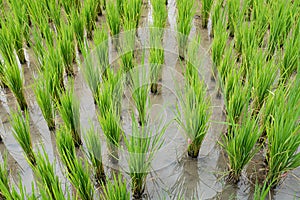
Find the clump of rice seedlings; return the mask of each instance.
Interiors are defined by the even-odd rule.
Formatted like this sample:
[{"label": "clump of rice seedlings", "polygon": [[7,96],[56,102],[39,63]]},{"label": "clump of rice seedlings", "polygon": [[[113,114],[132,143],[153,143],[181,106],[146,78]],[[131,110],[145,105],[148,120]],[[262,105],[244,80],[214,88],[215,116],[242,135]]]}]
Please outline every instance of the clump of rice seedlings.
[{"label": "clump of rice seedlings", "polygon": [[150,49],[150,54],[149,58],[150,66],[150,71],[151,89],[151,93],[156,94],[158,94],[159,93],[158,88],[158,82],[160,78],[162,73],[162,69],[164,62],[164,50],[162,49]]},{"label": "clump of rice seedlings", "polygon": [[120,116],[121,110],[122,90],[122,86],[121,73],[114,75],[113,69],[108,69],[108,79],[102,83],[99,89],[99,93],[97,97],[97,104],[99,109],[99,113],[98,118],[100,124],[103,132],[106,138],[108,148],[111,154],[112,162],[118,162],[118,154],[117,147],[119,147],[119,143],[121,138],[122,128],[121,130]]},{"label": "clump of rice seedlings", "polygon": [[47,124],[50,131],[55,130],[55,102],[53,101],[51,87],[49,80],[47,80],[47,77],[45,77],[42,75],[36,82],[34,87],[34,91],[36,98],[38,104],[46,121]]},{"label": "clump of rice seedlings", "polygon": [[95,27],[95,19],[97,15],[96,11],[95,2],[94,0],[89,0],[84,2],[83,11],[84,21],[88,39],[92,39],[93,37],[93,31]]},{"label": "clump of rice seedlings", "polygon": [[82,161],[77,158],[73,141],[73,137],[68,128],[64,127],[58,131],[56,136],[57,146],[60,157],[62,160],[67,169],[68,175],[68,177],[70,181],[75,188],[80,198],[84,200],[89,200],[93,199],[94,193],[94,189],[90,179],[88,169],[82,165]]},{"label": "clump of rice seedlings", "polygon": [[[215,4],[212,9],[211,16],[212,23],[212,27],[211,27],[212,29],[210,33],[210,37],[211,36],[213,37],[215,33],[215,28],[220,21],[222,21],[224,24],[225,27],[225,13],[222,9],[223,0],[219,0],[215,2]],[[219,33],[218,31],[217,33]]]},{"label": "clump of rice seedlings", "polygon": [[202,5],[201,9],[202,17],[202,26],[203,28],[207,28],[208,22],[209,17],[212,6],[214,1],[212,0],[203,0],[201,1]]},{"label": "clump of rice seedlings", "polygon": [[20,73],[22,73],[16,63],[15,63],[11,65],[6,65],[4,69],[5,78],[5,85],[7,85],[14,95],[22,111],[27,110],[28,106],[25,96],[24,89],[24,84],[23,86],[24,78],[22,74]]},{"label": "clump of rice seedlings", "polygon": [[69,76],[74,76],[73,61],[74,60],[76,55],[75,52],[75,48],[73,31],[72,26],[66,25],[65,25],[61,27],[61,29],[60,36],[58,42],[60,48],[61,56],[62,56],[66,74]]},{"label": "clump of rice seedlings", "polygon": [[111,37],[112,36],[114,36],[113,41],[114,43],[115,41],[115,47],[117,48],[119,44],[118,43],[118,34],[120,33],[121,25],[121,13],[119,13],[119,7],[115,6],[114,2],[112,0],[108,0],[106,7],[106,19],[108,27],[109,27]]},{"label": "clump of rice seedlings", "polygon": [[77,47],[79,51],[81,51],[80,47],[83,45],[84,41],[84,20],[82,16],[80,14],[76,9],[73,9],[71,13],[71,23],[70,23],[73,28],[72,28],[75,34],[75,36],[77,43]]},{"label": "clump of rice seedlings", "polygon": [[146,124],[148,120],[147,115],[147,109],[150,103],[149,95],[148,95],[150,90],[148,81],[148,77],[146,75],[145,66],[142,65],[139,69],[131,71],[131,81],[130,88],[133,101],[138,112],[139,123],[140,125],[144,125]]},{"label": "clump of rice seedlings", "polygon": [[27,43],[28,46],[30,43],[30,28],[28,22],[28,14],[26,10],[27,9],[25,4],[22,3],[22,1],[12,0],[9,3],[8,1],[9,6],[12,11],[15,18],[17,22],[21,25],[22,31],[23,36]]},{"label": "clump of rice seedlings", "polygon": [[46,55],[46,49],[43,43],[43,41],[42,37],[40,33],[35,26],[34,28],[33,26],[32,33],[33,40],[31,46],[32,44],[32,50],[33,48],[34,55],[38,63],[40,68],[42,69],[44,67],[45,63],[44,63]]},{"label": "clump of rice seedlings", "polygon": [[216,34],[214,34],[214,38],[212,44],[211,50],[213,65],[212,77],[213,76],[215,80],[217,76],[217,72],[220,67],[221,61],[222,61],[226,45],[228,38],[228,33],[227,33],[225,28],[224,25],[221,20],[215,25],[214,30]]},{"label": "clump of rice seedlings", "polygon": [[106,179],[102,159],[101,143],[99,134],[97,130],[96,132],[93,125],[87,132],[85,138],[85,142],[87,149],[87,154],[88,158],[91,163],[94,170],[95,176],[96,181],[99,183],[103,182],[104,184]]},{"label": "clump of rice seedlings", "polygon": [[[231,42],[230,46],[226,48],[225,47],[223,59],[221,61],[218,68],[217,67],[217,72],[218,90],[218,94],[216,95],[220,95],[221,92],[225,95],[225,93],[227,89],[226,85],[227,81],[228,74],[232,72],[231,68],[232,69],[233,69],[235,65],[235,60],[233,46],[233,42]],[[227,100],[229,96],[225,96],[224,97],[226,103],[226,99]],[[231,88],[229,87],[228,89],[230,90]]]},{"label": "clump of rice seedlings", "polygon": [[[123,38],[119,38],[123,40],[121,40],[120,49],[119,53],[121,61],[120,66],[121,64],[121,70],[129,76],[130,74],[126,73],[133,69],[135,65],[134,62],[134,50],[135,40],[134,29],[127,31],[123,34],[122,33]],[[131,25],[128,25],[128,29],[130,26]],[[133,23],[130,24],[133,25]],[[128,76],[127,78],[129,78]]]},{"label": "clump of rice seedlings", "polygon": [[264,182],[263,186],[260,186],[256,181],[255,188],[253,196],[253,200],[265,200],[267,198],[268,194],[269,193],[271,188],[268,186],[267,182]]},{"label": "clump of rice seedlings", "polygon": [[20,62],[21,64],[25,64],[26,63],[25,54],[23,47],[24,40],[22,24],[20,24],[11,14],[7,19],[7,23],[9,24],[10,34],[12,34],[13,40],[13,44]]},{"label": "clump of rice seedlings", "polygon": [[96,28],[94,35],[94,40],[96,48],[96,52],[100,69],[101,74],[104,80],[105,78],[106,80],[107,76],[106,69],[110,67],[109,64],[109,55],[108,48],[109,50],[108,41],[108,34],[107,29],[103,26],[100,28]]},{"label": "clump of rice seedlings", "polygon": [[53,199],[65,199],[64,193],[60,182],[58,177],[55,173],[55,165],[50,163],[49,158],[45,151],[43,149],[43,155],[39,150],[36,156],[36,165],[34,169],[35,174],[38,178],[38,180],[39,188],[43,188],[43,189],[46,193],[47,197]]},{"label": "clump of rice seedlings", "polygon": [[49,85],[51,93],[53,99],[58,103],[60,102],[60,93],[64,91],[65,90],[63,72],[64,74],[64,70],[63,61],[59,50],[58,47],[54,48],[50,48],[48,51],[49,53],[45,59],[44,63],[45,63],[43,74],[44,73],[45,80],[49,81]]},{"label": "clump of rice seedlings", "polygon": [[14,63],[15,63],[14,49],[13,42],[13,37],[8,26],[7,27],[7,23],[6,23],[4,24],[3,24],[1,29],[0,32],[0,44],[1,42],[0,49],[1,55],[4,61],[4,63],[11,65]]},{"label": "clump of rice seedlings", "polygon": [[74,8],[79,11],[81,7],[81,1],[79,0],[59,0],[59,2],[63,7],[68,17],[69,16],[70,16],[72,11]]},{"label": "clump of rice seedlings", "polygon": [[18,112],[13,112],[11,116],[11,121],[10,121],[15,139],[16,139],[22,148],[28,160],[28,162],[34,166],[36,163],[35,152],[34,154],[33,147],[31,138],[30,129],[29,115],[28,111],[24,111],[24,118],[22,114],[22,113],[19,109]]},{"label": "clump of rice seedlings", "polygon": [[272,84],[273,86],[277,73],[277,66],[273,63],[275,62],[266,62],[265,55],[262,51],[258,51],[256,55],[257,56],[252,57],[251,66],[253,66],[253,70],[251,74],[252,89],[253,111],[255,114],[259,114],[258,113],[263,105],[263,104],[269,93],[272,89]]},{"label": "clump of rice seedlings", "polygon": [[6,154],[3,159],[3,163],[0,164],[0,198],[5,199],[5,196],[3,191],[10,191],[9,181],[8,166],[7,162],[7,158]]},{"label": "clump of rice seedlings", "polygon": [[240,13],[244,14],[243,13],[245,12],[241,12],[240,9],[240,1],[238,0],[230,0],[226,2],[227,7],[226,7],[228,15],[228,22],[229,34],[232,38],[235,34],[235,30],[238,24],[239,16],[240,18]]},{"label": "clump of rice seedlings", "polygon": [[300,166],[300,154],[298,150],[300,142],[299,127],[299,111],[298,106],[300,102],[300,96],[299,92],[300,79],[298,79],[291,88],[284,92],[284,87],[277,88],[275,95],[276,97],[278,95],[281,101],[275,101],[273,111],[272,120],[267,120],[266,129],[268,139],[267,142],[268,149],[266,158],[267,168],[267,181],[270,187],[274,188],[278,185],[283,177],[290,171]]},{"label": "clump of rice seedlings", "polygon": [[135,24],[134,28],[138,28],[139,22],[141,15],[142,9],[142,5],[143,1],[141,0],[126,0],[124,1],[123,2],[123,14],[122,16],[124,20],[130,21]]},{"label": "clump of rice seedlings", "polygon": [[267,15],[268,11],[269,13],[268,6],[264,5],[264,1],[258,0],[254,0],[254,4],[252,13],[252,17],[254,21],[254,25],[256,26],[256,36],[257,44],[261,47],[263,43],[264,39],[264,37],[268,29],[269,24],[268,21],[268,13]]},{"label": "clump of rice seedlings", "polygon": [[187,43],[189,35],[191,30],[193,17],[195,12],[194,0],[178,0],[176,1],[178,10],[177,17],[177,29],[178,33],[177,38],[178,42],[179,56],[182,59],[184,59],[187,49]]},{"label": "clump of rice seedlings", "polygon": [[154,94],[158,94],[159,93],[158,88],[158,82],[162,74],[162,69],[164,62],[164,51],[163,47],[161,43],[162,37],[161,33],[162,31],[161,29],[153,28],[151,29],[150,30],[150,37],[151,45],[149,57],[150,69],[150,70],[151,92]]},{"label": "clump of rice seedlings", "polygon": [[228,180],[231,182],[237,183],[243,169],[249,162],[259,150],[259,146],[255,146],[261,134],[256,118],[251,118],[251,114],[243,119],[241,125],[236,125],[232,127],[227,134],[223,138],[222,146],[225,150],[228,156],[229,162],[229,171]]},{"label": "clump of rice seedlings", "polygon": [[272,20],[269,21],[270,25],[270,32],[268,42],[268,47],[267,52],[268,50],[268,55],[267,59],[270,59],[273,55],[278,47],[278,45],[282,45],[284,40],[281,40],[289,33],[286,33],[287,27],[289,31],[290,29],[290,24],[289,8],[288,4],[286,4],[279,2],[273,2],[270,9],[274,12]]},{"label": "clump of rice seedlings", "polygon": [[130,192],[127,191],[127,189],[126,180],[122,180],[122,176],[113,174],[113,181],[107,180],[105,184],[104,183],[102,184],[103,192],[100,194],[101,198],[101,199],[118,200],[122,199],[123,200],[130,200]]},{"label": "clump of rice seedlings", "polygon": [[299,58],[299,54],[300,42],[299,34],[298,34],[300,30],[300,23],[298,22],[293,32],[292,36],[286,39],[284,46],[284,53],[283,57],[282,62],[280,65],[280,76],[281,82],[286,83],[287,81],[291,76],[297,69],[297,65],[298,67],[300,62]]},{"label": "clump of rice seedlings", "polygon": [[206,88],[203,81],[200,78],[196,67],[190,67],[185,74],[186,80],[183,92],[177,92],[180,100],[180,107],[182,111],[179,110],[179,107],[177,107],[177,114],[176,121],[182,128],[189,141],[188,148],[188,155],[193,158],[197,158],[199,153],[200,148],[203,140],[207,132],[208,128],[208,122],[211,114],[210,107],[210,101],[206,94]]},{"label": "clump of rice seedlings", "polygon": [[[236,82],[237,78],[233,78],[233,81],[228,79],[232,79],[231,76],[235,76],[238,74],[233,74],[235,75],[230,75],[226,78],[228,82],[232,81],[233,82],[227,84],[226,87],[231,87],[231,89],[227,88],[226,89],[228,93],[225,93],[225,95],[229,99],[227,99],[225,104],[227,113],[227,120],[229,124],[228,130],[230,130],[232,126],[239,123],[240,120],[242,116],[242,114],[246,112],[248,108],[248,104],[250,103],[250,84],[247,82],[243,85],[240,81]],[[229,92],[229,96],[227,96],[228,94]],[[231,86],[229,85],[232,84]]]},{"label": "clump of rice seedlings", "polygon": [[162,137],[165,133],[166,127],[163,127],[161,130],[159,126],[154,130],[152,130],[148,127],[143,124],[139,127],[139,126],[133,114],[132,117],[132,134],[125,138],[125,143],[128,151],[128,155],[127,160],[129,168],[129,174],[131,178],[131,185],[133,197],[138,199],[142,197],[145,189],[146,179],[150,169],[151,169],[151,164],[156,152],[159,150],[163,143]]},{"label": "clump of rice seedlings", "polygon": [[58,110],[62,119],[63,120],[65,125],[70,131],[72,135],[75,146],[78,147],[82,144],[80,130],[80,119],[79,102],[75,96],[74,94],[73,87],[67,89],[65,93],[61,94],[60,99],[60,103],[58,106]]},{"label": "clump of rice seedlings", "polygon": [[[153,27],[159,28],[159,30],[165,28],[166,24],[167,16],[167,8],[166,8],[164,0],[151,0],[152,9],[153,11],[152,15],[153,19]],[[163,35],[161,35],[160,37],[162,40],[163,36]],[[163,30],[161,30],[162,32],[163,34]]]},{"label": "clump of rice seedlings", "polygon": [[100,68],[97,66],[95,64],[92,59],[93,59],[88,49],[85,49],[84,52],[84,65],[80,68],[82,69],[85,80],[87,83],[92,93],[94,100],[94,102],[95,104],[99,93],[99,89],[101,82],[101,75]]},{"label": "clump of rice seedlings", "polygon": [[59,30],[62,23],[61,20],[61,9],[58,9],[58,5],[56,0],[52,0],[48,1],[49,18],[49,20],[53,22],[55,26],[56,30]]}]

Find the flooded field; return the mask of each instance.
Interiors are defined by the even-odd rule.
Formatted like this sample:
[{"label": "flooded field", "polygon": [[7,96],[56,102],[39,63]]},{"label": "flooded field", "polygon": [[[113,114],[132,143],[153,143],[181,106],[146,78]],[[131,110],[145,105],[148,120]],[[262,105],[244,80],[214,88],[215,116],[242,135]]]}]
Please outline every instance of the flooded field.
[{"label": "flooded field", "polygon": [[[201,18],[199,9],[194,17],[190,37],[200,34],[201,38],[201,44],[199,73],[207,87],[207,93],[211,100],[212,115],[210,119],[208,132],[203,142],[197,159],[190,158],[187,154],[188,138],[184,137],[183,131],[174,120],[178,98],[176,94],[176,84],[184,84],[184,77],[181,65],[185,63],[178,58],[178,48],[176,36],[176,0],[169,0],[167,7],[168,14],[167,25],[164,34],[163,46],[165,55],[165,60],[160,84],[161,91],[159,95],[149,94],[152,107],[149,111],[154,124],[156,119],[163,123],[171,122],[164,136],[164,143],[154,158],[152,167],[147,179],[144,199],[176,199],[180,198],[189,199],[252,199],[256,180],[264,180],[265,172],[264,158],[265,152],[259,151],[242,172],[241,180],[236,185],[226,182],[226,174],[228,167],[227,157],[219,144],[221,137],[226,131],[226,115],[224,111],[224,103],[223,96],[218,96],[218,86],[216,81],[212,79],[211,43],[213,39],[209,35],[209,30],[201,28]],[[64,191],[72,187],[64,173],[65,169],[59,157],[56,147],[56,131],[49,131],[47,124],[38,105],[33,91],[34,79],[37,75],[37,62],[32,48],[26,48],[27,63],[19,66],[24,69],[25,83],[25,95],[29,106],[30,126],[34,149],[44,146],[51,162],[55,162],[56,166],[55,172],[60,177]],[[12,93],[6,88],[1,88],[0,101],[0,132],[3,140],[0,144],[1,163],[6,152],[10,171],[8,176],[12,182],[17,185],[21,179],[28,193],[31,193],[32,183],[36,186],[36,178],[24,155],[23,150],[13,136],[10,123],[11,110],[17,109],[17,103]],[[93,96],[85,81],[80,66],[85,63],[82,55],[77,51],[77,62],[74,66],[75,71],[74,86],[75,94],[80,103],[80,123],[83,136],[92,123],[101,130],[97,116],[97,107],[94,102]],[[272,192],[272,200],[300,199],[300,168],[289,172],[281,184]],[[149,41],[149,26],[152,20],[152,13],[150,0],[143,0],[143,11],[136,36],[137,42],[136,56],[138,61],[141,57],[140,49],[144,49]],[[101,137],[104,166],[108,176],[114,172],[123,174],[129,184],[130,178],[127,173],[128,168],[125,156],[121,152],[118,164],[111,162],[105,142],[105,138],[101,131]],[[126,88],[122,99],[121,122],[125,135],[131,135],[131,115],[133,106]],[[109,46],[110,62],[115,69],[119,68],[118,53],[110,41]],[[85,144],[82,149],[76,149],[78,157],[84,157]],[[105,23],[105,16],[99,16],[97,24]],[[145,62],[147,66],[149,50],[146,50]],[[59,125],[62,120],[57,113],[56,119]],[[125,144],[121,140],[121,149]]]}]

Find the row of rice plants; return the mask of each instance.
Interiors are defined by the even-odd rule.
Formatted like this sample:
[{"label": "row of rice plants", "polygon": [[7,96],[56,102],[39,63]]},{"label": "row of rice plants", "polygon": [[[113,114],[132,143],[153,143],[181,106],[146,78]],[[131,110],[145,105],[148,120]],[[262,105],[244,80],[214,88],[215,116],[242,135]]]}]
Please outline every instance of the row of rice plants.
[{"label": "row of rice plants", "polygon": [[159,93],[158,88],[158,82],[162,72],[162,67],[164,63],[164,51],[162,43],[164,31],[166,24],[167,15],[167,11],[164,0],[152,0],[151,3],[153,10],[152,14],[153,20],[152,27],[154,27],[150,29],[150,41],[151,47],[149,55],[150,71],[151,87],[151,91],[154,95]]},{"label": "row of rice plants", "polygon": [[[294,34],[300,24],[294,22],[295,14],[286,14],[292,12],[295,8],[289,4],[286,10],[278,9],[284,6],[279,2],[266,3],[263,1],[253,1],[236,14],[234,11],[240,9],[240,2],[227,2],[227,8],[230,31],[235,37],[235,49],[242,60],[241,64],[237,63],[235,58],[236,54],[233,51],[233,45],[227,46],[226,32],[217,27],[221,20],[214,22],[214,31],[215,39],[212,46],[212,56],[214,63],[218,63],[217,72],[218,81],[223,93],[227,115],[228,129],[227,134],[223,136],[221,144],[228,156],[229,162],[229,175],[228,179],[234,182],[238,181],[242,171],[253,157],[258,150],[262,148],[266,148],[266,162],[267,166],[266,171],[267,174],[265,184],[261,189],[257,188],[255,199],[263,198],[271,188],[275,188],[286,174],[299,166],[299,153],[296,152],[299,147],[298,129],[297,122],[299,115],[299,109],[293,107],[299,103],[299,96],[296,91],[299,84],[299,76],[293,77],[292,75],[298,70],[296,66],[299,61],[294,50],[294,45],[298,46],[298,39],[296,39]],[[270,27],[273,26],[274,34],[270,29],[270,35],[268,39],[267,50],[261,49],[268,26],[266,22],[266,14],[261,14],[262,9],[271,13],[275,8],[279,8],[275,11],[278,15],[277,22],[270,20]],[[287,57],[279,57],[280,69],[276,63],[279,62],[271,57],[282,44]],[[267,133],[266,146],[257,144],[258,139],[263,133]],[[236,19],[244,13],[248,13],[251,18],[251,23]],[[281,73],[279,88],[274,88],[279,69]],[[213,16],[221,13],[217,4],[216,12]],[[276,23],[283,23],[288,26],[274,26]],[[280,39],[277,35],[283,35]],[[292,71],[288,72],[290,66]],[[275,35],[275,30],[279,31]],[[288,77],[284,77],[286,72]],[[293,32],[288,31],[292,28]],[[290,78],[294,79],[291,83]],[[217,48],[219,44],[221,48]]]}]

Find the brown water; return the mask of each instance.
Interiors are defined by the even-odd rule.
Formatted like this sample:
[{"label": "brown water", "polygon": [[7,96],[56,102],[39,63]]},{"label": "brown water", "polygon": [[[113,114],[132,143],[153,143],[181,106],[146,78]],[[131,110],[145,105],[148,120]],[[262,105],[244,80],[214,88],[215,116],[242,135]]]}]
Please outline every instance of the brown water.
[{"label": "brown water", "polygon": [[[261,168],[261,156],[257,155],[242,175],[241,181],[236,185],[228,184],[224,179],[224,173],[227,169],[227,162],[224,155],[217,142],[225,128],[222,124],[225,118],[222,112],[223,100],[216,97],[216,83],[211,80],[211,62],[209,52],[211,42],[207,30],[201,29],[201,20],[198,12],[194,19],[191,37],[197,33],[201,35],[201,45],[204,49],[201,53],[201,64],[199,71],[206,84],[212,103],[212,116],[209,130],[201,148],[198,159],[191,159],[186,155],[187,145],[187,139],[183,136],[182,132],[175,123],[171,124],[165,133],[165,143],[153,161],[153,169],[147,178],[146,199],[176,199],[179,194],[185,199],[250,199],[253,192],[253,178],[263,176],[259,172]],[[183,84],[180,63],[177,56],[176,27],[176,5],[175,0],[169,0],[168,9],[168,29],[165,33],[164,45],[165,51],[165,66],[163,70],[161,95],[150,97],[152,105],[151,116],[155,116],[163,110],[163,119],[173,119],[177,97],[175,92],[175,83]],[[23,155],[23,151],[14,138],[10,129],[9,118],[10,109],[16,109],[16,102],[13,96],[9,91],[1,89],[0,100],[0,131],[4,141],[0,144],[1,162],[5,152],[8,152],[8,164],[11,170],[10,175],[11,180],[17,184],[20,177],[29,193],[31,189],[31,183],[35,181],[33,174]],[[23,66],[25,77],[26,97],[28,101],[31,121],[31,131],[35,150],[43,143],[50,160],[56,163],[56,171],[65,187],[69,186],[69,183],[63,174],[63,168],[56,151],[55,134],[49,131],[38,106],[31,88],[35,71],[35,63],[32,50],[28,49],[30,63]],[[91,92],[84,80],[80,70],[76,64],[75,90],[80,103],[82,135],[92,122],[99,127],[96,111]],[[300,168],[291,172],[275,192],[274,199],[300,199],[300,180],[295,177],[300,177]],[[119,165],[114,165],[109,161],[103,134],[101,134],[106,170],[109,174],[112,168],[123,171],[127,169],[125,158],[121,155]],[[125,133],[130,134],[130,112],[133,108],[129,101],[124,97],[122,108],[122,122]],[[147,27],[151,21],[151,7],[149,2],[144,1],[144,11],[140,23],[142,27]],[[142,47],[147,39],[147,29],[141,29],[137,34]],[[114,61],[117,66],[117,53],[110,43],[110,61]],[[102,16],[100,21],[105,21]]]}]

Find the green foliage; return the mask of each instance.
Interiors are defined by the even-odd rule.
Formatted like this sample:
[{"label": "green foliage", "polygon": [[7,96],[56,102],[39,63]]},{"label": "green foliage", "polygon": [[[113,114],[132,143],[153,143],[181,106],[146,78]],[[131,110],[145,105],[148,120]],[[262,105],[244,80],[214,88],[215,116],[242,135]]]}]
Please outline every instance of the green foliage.
[{"label": "green foliage", "polygon": [[80,131],[81,133],[80,126],[80,110],[79,106],[80,106],[78,99],[76,98],[74,94],[73,87],[66,89],[66,92],[60,95],[60,103],[58,106],[58,110],[63,121],[66,127],[68,128],[72,135],[75,146],[78,147],[82,144]]},{"label": "green foliage", "polygon": [[102,192],[101,197],[102,199],[113,200],[130,200],[130,193],[127,191],[126,180],[122,180],[122,179],[121,175],[115,175],[114,173],[113,177],[113,181],[107,180],[105,185],[104,183],[102,184],[103,190],[103,194]]},{"label": "green foliage", "polygon": [[50,82],[48,77],[45,77],[45,75],[40,74],[41,77],[37,80],[36,81],[33,89],[36,97],[37,102],[47,123],[49,130],[54,130],[55,128],[55,102],[53,101],[51,87]]},{"label": "green foliage", "polygon": [[28,111],[24,111],[24,118],[22,114],[22,113],[19,109],[17,112],[13,112],[11,116],[11,120],[10,122],[12,127],[13,133],[13,134],[15,138],[22,148],[27,158],[28,162],[32,165],[36,165],[36,156],[34,152],[33,151],[33,147],[31,138],[30,129],[29,115]]},{"label": "green foliage", "polygon": [[111,36],[114,36],[119,34],[120,32],[121,23],[120,14],[117,7],[114,4],[112,0],[108,0],[106,8],[107,20],[108,28],[109,26]]},{"label": "green foliage", "polygon": [[229,180],[234,182],[238,182],[240,176],[243,169],[249,162],[257,152],[259,150],[259,146],[255,146],[261,134],[258,126],[257,119],[250,117],[252,116],[248,116],[243,118],[241,125],[237,125],[232,127],[227,134],[223,136],[223,141],[222,146],[225,150],[228,156],[229,162]]},{"label": "green foliage", "polygon": [[17,100],[18,103],[20,107],[23,111],[27,109],[28,107],[26,99],[25,100],[24,88],[23,81],[24,83],[24,78],[21,71],[16,63],[11,64],[13,65],[6,65],[4,68],[4,76],[5,83],[12,92]]},{"label": "green foliage", "polygon": [[90,162],[91,163],[94,170],[96,181],[100,183],[101,182],[105,182],[105,174],[102,159],[101,143],[100,138],[100,134],[99,136],[97,129],[96,132],[94,126],[92,126],[87,132],[85,136],[85,143],[87,148],[87,152],[86,153]]},{"label": "green foliage", "polygon": [[203,28],[207,28],[208,21],[211,9],[214,1],[212,0],[203,0],[201,1],[202,5],[201,9],[202,19],[202,26]]},{"label": "green foliage", "polygon": [[131,186],[134,198],[141,198],[145,190],[146,178],[151,168],[151,164],[154,157],[157,152],[163,144],[163,140],[162,138],[166,130],[166,126],[162,127],[158,127],[154,130],[148,127],[143,124],[139,127],[139,126],[133,114],[132,117],[132,134],[125,138],[125,143],[129,154],[127,159],[129,167],[129,174],[131,178]]},{"label": "green foliage", "polygon": [[177,91],[180,102],[180,107],[181,108],[177,107],[177,115],[176,119],[177,123],[181,126],[186,136],[190,142],[188,148],[188,155],[193,158],[197,158],[199,153],[200,148],[203,140],[207,132],[208,128],[208,124],[211,113],[210,108],[210,101],[206,93],[206,88],[204,82],[200,78],[196,67],[192,66],[186,71],[185,76],[185,84],[183,92]]},{"label": "green foliage", "polygon": [[177,38],[178,42],[179,56],[184,59],[187,49],[187,44],[192,25],[192,21],[195,13],[195,8],[194,4],[195,0],[176,0],[178,12],[177,15],[177,29],[178,33]]}]

